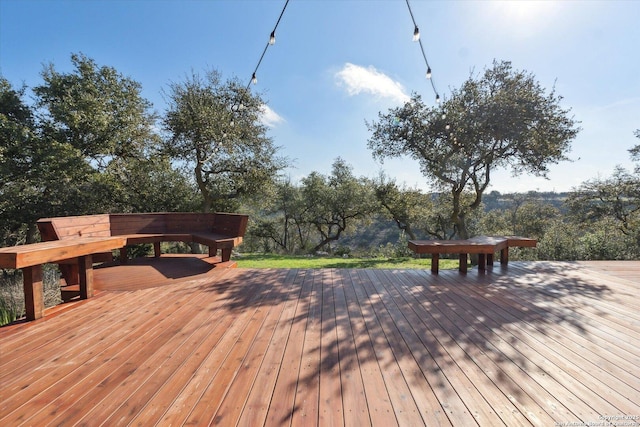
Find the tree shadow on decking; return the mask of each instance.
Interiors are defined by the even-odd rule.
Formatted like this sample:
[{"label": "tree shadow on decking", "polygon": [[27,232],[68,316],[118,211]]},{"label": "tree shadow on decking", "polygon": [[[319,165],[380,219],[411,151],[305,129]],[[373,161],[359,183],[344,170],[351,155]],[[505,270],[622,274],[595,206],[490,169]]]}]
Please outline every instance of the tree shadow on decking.
[{"label": "tree shadow on decking", "polygon": [[[298,345],[300,365],[281,368],[299,370],[296,382],[288,387],[317,388],[319,375],[332,372],[361,376],[357,383],[367,391],[365,385],[393,381],[403,382],[399,389],[420,388],[421,392],[432,393],[440,402],[459,399],[458,410],[466,405],[463,397],[451,398],[451,390],[464,396],[463,389],[485,384],[490,392],[504,393],[498,400],[514,405],[514,410],[523,410],[511,401],[537,400],[548,412],[570,413],[570,409],[562,407],[562,396],[534,381],[524,384],[520,379],[541,374],[559,388],[563,387],[561,375],[549,372],[540,360],[560,361],[573,351],[572,344],[563,345],[563,337],[570,341],[589,340],[592,327],[587,327],[589,314],[602,315],[597,307],[584,311],[585,302],[603,299],[612,292],[610,288],[572,273],[582,268],[568,263],[556,264],[540,264],[541,269],[522,266],[495,266],[486,273],[470,272],[467,276],[454,271],[443,271],[438,276],[423,270],[326,269],[322,270],[242,270],[208,288],[212,292],[224,292],[225,305],[231,312],[249,307],[276,305],[297,300],[298,308],[294,316],[282,320],[278,327],[302,327],[307,338],[301,343],[291,342],[287,345]],[[292,411],[279,421],[286,421],[302,408],[292,402]],[[317,366],[302,366],[313,361],[318,359]],[[465,409],[472,413],[475,409],[469,406]]]}]

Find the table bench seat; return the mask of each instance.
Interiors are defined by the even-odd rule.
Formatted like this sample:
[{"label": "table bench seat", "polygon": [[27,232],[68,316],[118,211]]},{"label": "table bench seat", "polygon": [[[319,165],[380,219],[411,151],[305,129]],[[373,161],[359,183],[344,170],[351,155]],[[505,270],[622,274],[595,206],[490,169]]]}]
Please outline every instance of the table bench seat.
[{"label": "table bench seat", "polygon": [[439,273],[439,262],[440,254],[459,254],[459,271],[463,273],[467,273],[468,254],[478,254],[478,270],[485,271],[487,265],[493,265],[493,255],[499,251],[501,258],[501,264],[507,264],[509,247],[535,247],[538,240],[519,236],[478,236],[473,238],[461,240],[410,240],[407,245],[412,251],[418,254],[432,254],[431,272],[435,274]]}]

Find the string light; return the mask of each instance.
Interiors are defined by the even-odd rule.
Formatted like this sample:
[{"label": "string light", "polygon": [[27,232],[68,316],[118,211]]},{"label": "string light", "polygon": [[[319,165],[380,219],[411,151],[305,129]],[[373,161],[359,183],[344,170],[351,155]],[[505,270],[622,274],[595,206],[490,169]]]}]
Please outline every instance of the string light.
[{"label": "string light", "polygon": [[249,90],[250,85],[251,83],[256,84],[257,80],[256,75],[267,50],[269,46],[275,45],[275,35],[277,28],[289,2],[289,0],[286,0],[282,10],[272,32],[270,34],[269,40],[266,45],[262,53],[258,62],[252,75],[251,80],[246,89]]},{"label": "string light", "polygon": [[[432,77],[432,70],[428,62],[420,36],[420,32],[416,22],[408,0],[405,0],[414,25],[413,40],[419,43],[423,58],[427,67],[426,78],[430,81],[435,97],[436,103],[440,103],[440,95],[436,89],[434,81]],[[277,28],[290,0],[286,0],[282,10],[275,25],[273,30],[271,31],[269,39],[263,51],[253,72],[250,80],[246,87],[246,91],[248,92],[251,84],[257,84],[257,73],[263,59],[269,46],[273,46],[275,43],[275,35]],[[235,113],[238,109],[233,107],[237,106],[237,104],[232,107],[232,113]],[[230,125],[233,126],[234,122],[232,117]],[[444,112],[442,115],[443,120],[446,118]]]},{"label": "string light", "polygon": [[[251,76],[251,78],[245,89],[246,92],[249,92],[250,86],[252,84],[257,85],[257,73],[266,52],[269,47],[275,44],[275,35],[277,28],[289,2],[289,0],[286,0],[282,10],[274,27],[270,34],[269,40],[265,46],[256,66]],[[241,102],[236,100],[236,104],[232,107],[232,112],[238,112],[238,105],[242,105]],[[230,125],[234,126],[234,121],[232,117]]]},{"label": "string light", "polygon": [[436,103],[439,103],[440,97],[436,89],[435,84],[432,78],[432,71],[427,59],[420,35],[418,27],[413,14],[408,0],[406,2],[412,21],[414,25],[414,29],[413,40],[419,42],[420,47],[425,63],[427,67],[426,78],[430,81],[433,91],[436,96]]}]

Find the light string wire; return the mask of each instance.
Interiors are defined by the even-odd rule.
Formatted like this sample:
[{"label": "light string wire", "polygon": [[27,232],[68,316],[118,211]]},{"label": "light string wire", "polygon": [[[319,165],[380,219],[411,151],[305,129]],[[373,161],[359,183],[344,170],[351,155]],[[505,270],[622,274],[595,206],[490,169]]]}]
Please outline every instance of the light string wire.
[{"label": "light string wire", "polygon": [[275,25],[273,30],[270,35],[269,41],[267,42],[258,62],[256,66],[249,82],[247,85],[246,90],[248,91],[250,86],[253,81],[254,85],[257,81],[257,72],[259,68],[269,46],[275,44],[275,33],[284,13],[289,2],[289,0],[286,1],[282,10]]},{"label": "light string wire", "polygon": [[[432,71],[427,58],[422,41],[419,36],[419,30],[409,2],[409,0],[405,0],[414,26],[414,36],[419,43],[419,44],[423,58],[427,67],[427,71],[426,76],[430,83],[436,98],[436,103],[440,103],[440,96],[436,88],[432,75],[431,76]],[[264,48],[255,68],[247,85],[244,91],[248,92],[252,83],[257,84],[257,73],[263,59],[269,47],[275,43],[275,33],[290,0],[286,0],[272,32],[271,32],[270,37]],[[237,110],[241,105],[241,101],[240,104],[236,103],[232,106],[232,111]],[[233,118],[231,123],[233,124]]]},{"label": "light string wire", "polygon": [[417,40],[419,44],[425,63],[427,67],[427,72],[426,74],[428,81],[429,79],[433,90],[436,97],[436,102],[440,102],[440,97],[435,85],[431,72],[432,71],[426,56],[423,44],[421,39],[419,36],[419,27],[418,27],[408,0],[406,2],[412,21],[414,25],[414,37],[418,36]]},{"label": "light string wire", "polygon": [[[268,48],[275,43],[275,33],[290,0],[286,0],[282,10],[273,29],[260,57],[250,79],[245,88],[245,93],[249,92],[251,83],[257,84],[257,73],[263,59],[266,53]],[[233,114],[242,107],[242,101],[235,101],[231,108],[232,115],[231,124],[233,127],[234,121]]]}]

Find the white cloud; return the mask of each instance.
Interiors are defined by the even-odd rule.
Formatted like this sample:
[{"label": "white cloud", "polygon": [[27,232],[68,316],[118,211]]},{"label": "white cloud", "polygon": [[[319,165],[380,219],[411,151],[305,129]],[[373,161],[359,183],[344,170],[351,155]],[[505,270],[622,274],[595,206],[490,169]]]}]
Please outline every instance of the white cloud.
[{"label": "white cloud", "polygon": [[387,98],[399,103],[406,103],[410,98],[402,85],[383,73],[378,71],[372,65],[367,68],[349,63],[346,63],[342,69],[336,73],[336,77],[340,85],[346,87],[347,93],[351,96],[363,93],[368,93],[383,98]]},{"label": "white cloud", "polygon": [[261,122],[266,126],[270,127],[274,127],[279,124],[285,121],[283,117],[278,114],[266,104],[263,104],[261,108]]}]

